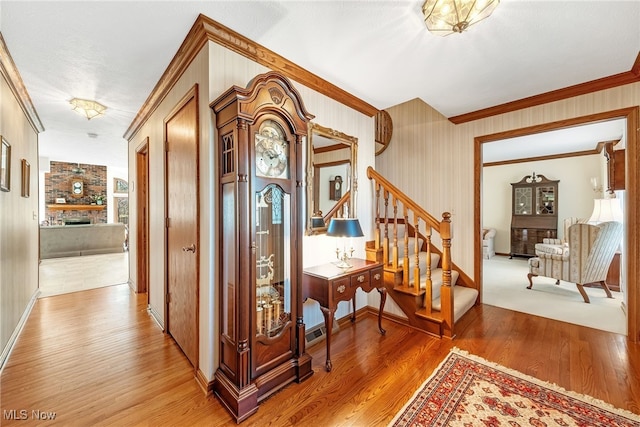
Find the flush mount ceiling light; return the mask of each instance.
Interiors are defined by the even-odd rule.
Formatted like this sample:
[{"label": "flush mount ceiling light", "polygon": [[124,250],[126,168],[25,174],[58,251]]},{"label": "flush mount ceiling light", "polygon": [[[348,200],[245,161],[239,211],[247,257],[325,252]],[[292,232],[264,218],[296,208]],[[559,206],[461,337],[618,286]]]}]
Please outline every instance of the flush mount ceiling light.
[{"label": "flush mount ceiling light", "polygon": [[422,8],[426,25],[430,32],[442,36],[446,36],[453,33],[461,33],[471,26],[490,16],[499,3],[499,0],[426,0],[423,5]]},{"label": "flush mount ceiling light", "polygon": [[76,98],[74,98],[69,102],[73,106],[73,110],[84,116],[89,120],[95,117],[103,115],[106,111],[107,107],[95,101]]}]

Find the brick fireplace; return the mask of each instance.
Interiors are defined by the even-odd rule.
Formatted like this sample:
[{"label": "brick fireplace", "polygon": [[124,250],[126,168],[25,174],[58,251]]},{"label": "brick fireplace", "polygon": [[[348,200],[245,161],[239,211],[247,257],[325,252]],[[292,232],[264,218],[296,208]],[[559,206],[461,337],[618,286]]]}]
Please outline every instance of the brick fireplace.
[{"label": "brick fireplace", "polygon": [[[50,172],[45,174],[44,192],[45,202],[45,218],[51,225],[58,224],[64,224],[66,220],[79,220],[84,222],[88,219],[91,223],[107,223],[107,212],[104,206],[93,205],[92,196],[100,194],[107,196],[107,166],[50,161]],[[72,193],[72,181],[82,181],[83,187],[82,194],[78,196]],[[64,200],[64,204],[58,203]]]}]

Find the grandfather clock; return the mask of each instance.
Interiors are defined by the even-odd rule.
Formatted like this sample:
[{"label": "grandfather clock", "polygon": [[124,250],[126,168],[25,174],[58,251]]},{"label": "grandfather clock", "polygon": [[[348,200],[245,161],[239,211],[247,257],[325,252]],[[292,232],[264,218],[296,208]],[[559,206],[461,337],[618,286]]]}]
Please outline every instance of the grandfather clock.
[{"label": "grandfather clock", "polygon": [[305,352],[305,327],[302,316],[302,242],[304,222],[303,216],[303,146],[306,140],[308,122],[313,118],[306,110],[298,92],[285,77],[274,71],[256,77],[244,88],[233,86],[210,104],[216,116],[219,181],[218,220],[219,297],[220,319],[219,350],[220,365],[215,374],[214,392],[239,423],[257,411],[259,402],[293,381],[299,382],[312,375],[311,358]]}]

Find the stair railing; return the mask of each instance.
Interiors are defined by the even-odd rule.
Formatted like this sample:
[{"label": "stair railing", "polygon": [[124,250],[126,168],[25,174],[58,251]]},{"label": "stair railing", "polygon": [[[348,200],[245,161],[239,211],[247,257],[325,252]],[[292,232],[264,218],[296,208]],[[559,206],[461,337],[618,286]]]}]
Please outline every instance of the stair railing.
[{"label": "stair railing", "polygon": [[[453,293],[451,287],[451,216],[450,212],[444,212],[440,222],[377,172],[372,167],[368,167],[367,176],[374,184],[375,229],[374,240],[374,249],[378,261],[383,263],[386,268],[399,269],[398,248],[398,225],[405,223],[403,239],[404,253],[402,265],[403,271],[403,285],[420,291],[420,278],[419,253],[421,249],[427,252],[424,304],[426,314],[432,314],[432,285],[431,270],[439,266],[431,266],[431,257],[432,251],[439,252],[441,257],[442,278],[441,299],[441,316],[445,325],[445,330],[453,331]],[[411,267],[409,256],[409,233],[413,234],[414,255]],[[437,233],[440,237],[442,247],[440,251],[432,244],[432,232]],[[409,282],[409,268],[413,268],[413,281]],[[398,218],[398,204],[401,205],[402,218]],[[424,237],[425,243],[420,247],[420,235]],[[393,212],[389,216],[389,206],[390,202]],[[389,233],[391,227],[391,239]]]},{"label": "stair railing", "polygon": [[323,217],[324,222],[328,228],[329,223],[332,218],[340,218],[347,217],[347,213],[349,212],[349,207],[351,196],[350,191],[347,191],[336,203],[332,209],[327,213]]}]

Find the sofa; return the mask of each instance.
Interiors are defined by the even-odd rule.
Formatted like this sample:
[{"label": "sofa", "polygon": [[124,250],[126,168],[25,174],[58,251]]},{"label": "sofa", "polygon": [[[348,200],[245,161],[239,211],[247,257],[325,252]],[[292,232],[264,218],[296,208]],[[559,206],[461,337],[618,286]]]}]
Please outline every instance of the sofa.
[{"label": "sofa", "polygon": [[42,259],[77,256],[124,252],[126,233],[125,224],[111,224],[69,225],[59,226],[44,226],[40,228],[40,258]]}]

